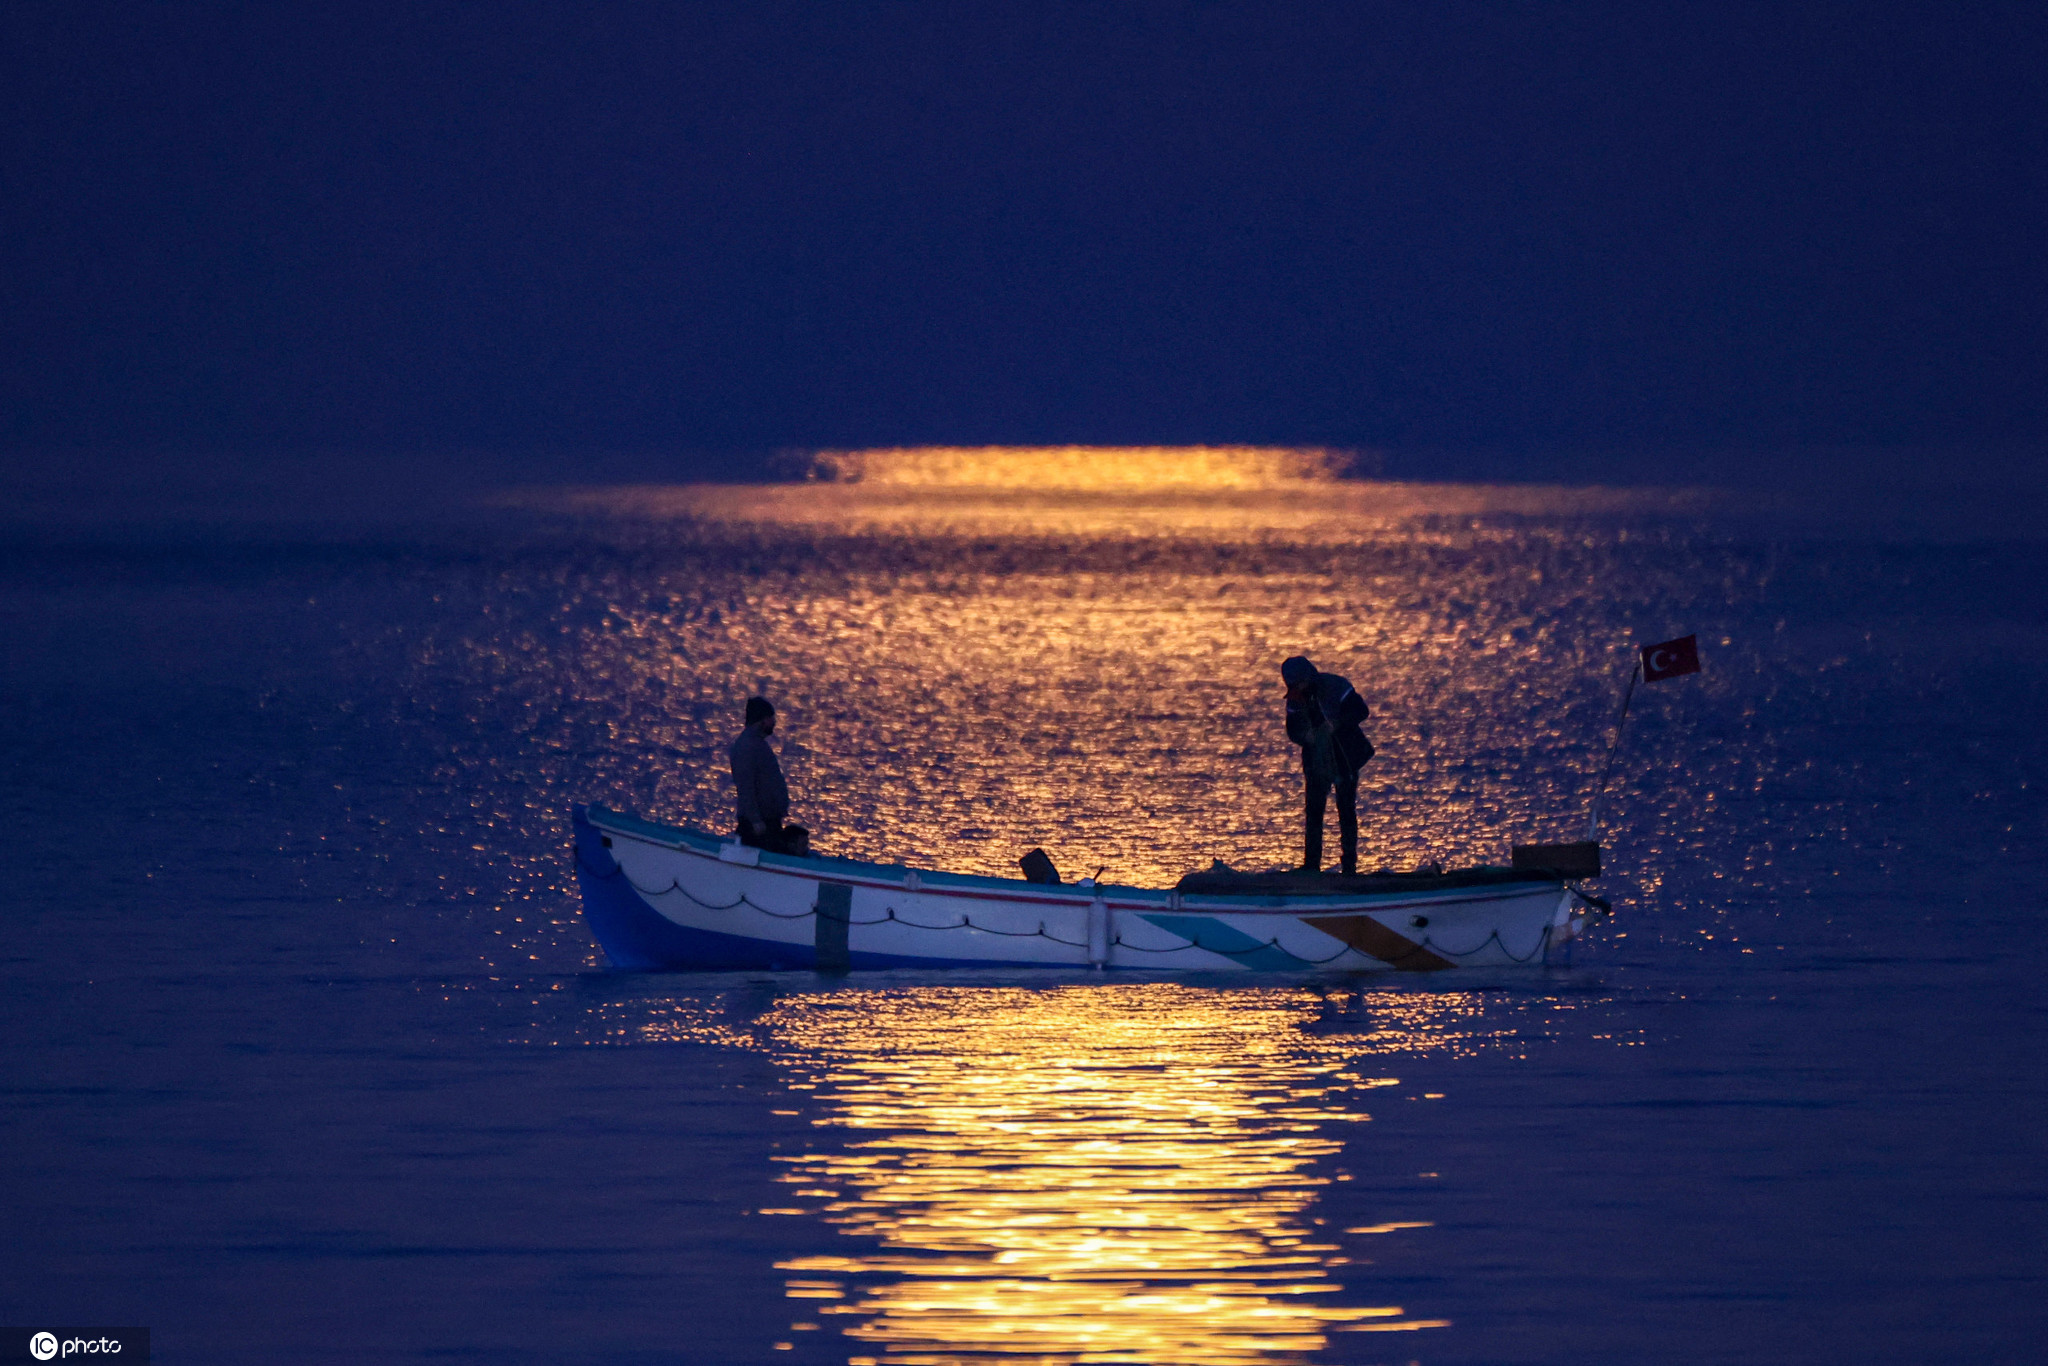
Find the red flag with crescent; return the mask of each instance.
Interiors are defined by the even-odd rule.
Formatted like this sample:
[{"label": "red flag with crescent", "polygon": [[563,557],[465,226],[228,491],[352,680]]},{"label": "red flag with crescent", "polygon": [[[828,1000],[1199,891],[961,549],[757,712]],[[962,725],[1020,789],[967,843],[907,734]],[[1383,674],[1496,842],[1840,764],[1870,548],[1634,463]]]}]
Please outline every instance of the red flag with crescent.
[{"label": "red flag with crescent", "polygon": [[1643,681],[1652,682],[1700,672],[1695,634],[1666,642],[1642,647]]}]

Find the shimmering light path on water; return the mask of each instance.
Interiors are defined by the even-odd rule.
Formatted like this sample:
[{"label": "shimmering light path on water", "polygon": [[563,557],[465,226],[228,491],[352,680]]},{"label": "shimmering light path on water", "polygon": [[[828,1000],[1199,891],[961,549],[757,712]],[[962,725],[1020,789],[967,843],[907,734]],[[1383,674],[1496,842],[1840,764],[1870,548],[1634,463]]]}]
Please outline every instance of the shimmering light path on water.
[{"label": "shimmering light path on water", "polygon": [[[1404,486],[1349,478],[1316,452],[842,452],[782,486],[508,490],[429,516],[346,523],[283,508],[270,520],[0,530],[0,805],[17,835],[5,854],[0,1320],[150,1323],[163,1362],[1601,1362],[2026,1361],[2048,1330],[2042,892],[2048,881],[2048,554],[2038,540],[1801,515],[1728,494]],[[1297,778],[1279,723],[1278,659],[1301,650],[1353,678],[1375,707],[1363,816],[1367,865],[1498,860],[1510,840],[1575,831],[1634,643],[1697,631],[1707,671],[1642,693],[1608,808],[1613,925],[1555,970],[1355,985],[1333,1002],[1306,982],[963,974],[625,976],[605,972],[577,917],[566,852],[568,806],[586,800],[720,829],[730,820],[723,751],[750,690],[775,696],[800,818],[837,852],[995,873],[1040,844],[1068,871],[1161,885],[1216,858],[1258,868],[1295,857]]]},{"label": "shimmering light path on water", "polygon": [[1466,994],[1254,989],[1160,982],[1133,985],[849,987],[789,994],[737,1031],[731,1017],[683,1002],[600,1011],[601,1020],[639,1016],[642,1040],[764,1049],[824,1143],[777,1157],[790,1204],[762,1208],[762,1215],[820,1217],[867,1248],[783,1259],[791,1299],[821,1302],[793,1331],[815,1331],[823,1320],[882,1354],[853,1362],[1168,1361],[1194,1363],[1305,1362],[1337,1332],[1413,1332],[1451,1326],[1390,1304],[1358,1304],[1341,1270],[1366,1261],[1350,1254],[1377,1234],[1430,1227],[1427,1221],[1332,1227],[1322,1189],[1354,1179],[1341,1163],[1347,1125],[1370,1122],[1373,1097],[1398,1105],[1402,1078],[1354,1070],[1362,1055],[1383,1061],[1488,1046],[1480,998]]},{"label": "shimmering light path on water", "polygon": [[[880,452],[833,461],[854,483],[545,492],[507,500],[537,512],[569,506],[626,548],[618,567],[562,584],[558,631],[471,634],[426,657],[427,666],[482,683],[477,712],[548,739],[603,722],[611,731],[606,776],[627,805],[722,829],[731,819],[722,762],[733,698],[759,687],[778,702],[786,760],[820,841],[857,856],[1009,875],[1021,850],[1043,844],[1061,865],[1162,886],[1215,858],[1267,867],[1299,856],[1293,752],[1280,730],[1277,660],[1306,650],[1372,698],[1378,759],[1366,783],[1366,849],[1375,866],[1504,860],[1507,840],[1575,831],[1632,644],[1683,623],[1721,652],[1692,721],[1735,722],[1713,698],[1736,698],[1769,641],[1728,636],[1722,623],[1760,600],[1775,568],[1762,548],[1724,552],[1711,584],[1699,584],[1692,555],[1667,555],[1680,514],[1715,502],[1701,494],[1432,489],[1320,479],[1314,452],[1205,451],[1168,481],[1177,452]],[[1751,793],[1777,755],[1723,755],[1709,787]],[[1584,518],[1617,507],[1647,520],[1616,539]]]},{"label": "shimmering light path on water", "polygon": [[1399,1081],[1344,1073],[1340,1050],[1290,1048],[1291,1002],[1163,986],[1042,990],[937,989],[899,997],[859,991],[792,1003],[766,1025],[828,1110],[819,1123],[853,1131],[843,1151],[791,1157],[790,1182],[810,1185],[827,1222],[880,1243],[880,1254],[799,1256],[782,1267],[837,1280],[791,1282],[797,1287],[854,1288],[835,1311],[870,1320],[849,1325],[848,1336],[888,1349],[891,1360],[993,1360],[1005,1355],[1215,1363],[1265,1361],[1322,1347],[1332,1328],[1417,1329],[1443,1324],[1405,1317],[1400,1306],[1341,1304],[1330,1261],[1341,1249],[1317,1229],[1318,1162],[1342,1152],[1342,1124],[1370,1116],[1332,1101],[1332,1093]]}]

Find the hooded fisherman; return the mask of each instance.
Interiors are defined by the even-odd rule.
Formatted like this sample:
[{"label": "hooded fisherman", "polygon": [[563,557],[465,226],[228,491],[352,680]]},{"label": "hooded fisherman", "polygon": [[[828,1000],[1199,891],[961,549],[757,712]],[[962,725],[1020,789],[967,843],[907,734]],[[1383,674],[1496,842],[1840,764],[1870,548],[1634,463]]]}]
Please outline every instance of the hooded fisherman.
[{"label": "hooded fisherman", "polygon": [[1369,715],[1369,708],[1345,677],[1318,671],[1306,657],[1296,656],[1283,661],[1280,671],[1287,687],[1285,717],[1287,737],[1301,748],[1305,787],[1305,824],[1303,869],[1321,872],[1325,814],[1328,795],[1334,787],[1337,796],[1342,873],[1355,873],[1357,860],[1357,792],[1359,772],[1375,751],[1359,726]]}]

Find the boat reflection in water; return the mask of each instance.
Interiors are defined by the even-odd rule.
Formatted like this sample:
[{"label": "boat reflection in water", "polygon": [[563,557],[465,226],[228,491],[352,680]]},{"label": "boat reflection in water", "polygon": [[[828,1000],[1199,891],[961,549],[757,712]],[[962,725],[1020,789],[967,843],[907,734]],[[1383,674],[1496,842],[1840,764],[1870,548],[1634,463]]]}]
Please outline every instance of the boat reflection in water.
[{"label": "boat reflection in water", "polygon": [[1320,1038],[1294,1026],[1314,1013],[1314,997],[1295,989],[1228,991],[1164,983],[1043,990],[963,987],[823,992],[782,998],[756,1025],[799,1091],[812,1091],[811,1121],[845,1140],[784,1161],[792,1202],[877,1248],[786,1259],[788,1293],[866,1349],[853,1363],[1303,1362],[1341,1331],[1414,1331],[1447,1325],[1394,1304],[1356,1302],[1371,1291],[1346,1279],[1344,1250],[1313,1212],[1352,1122],[1368,1119],[1361,1092],[1395,1083],[1347,1069],[1360,1055],[1448,1044],[1477,1024],[1477,1002],[1457,996],[1389,992],[1375,1010],[1386,1033]]}]

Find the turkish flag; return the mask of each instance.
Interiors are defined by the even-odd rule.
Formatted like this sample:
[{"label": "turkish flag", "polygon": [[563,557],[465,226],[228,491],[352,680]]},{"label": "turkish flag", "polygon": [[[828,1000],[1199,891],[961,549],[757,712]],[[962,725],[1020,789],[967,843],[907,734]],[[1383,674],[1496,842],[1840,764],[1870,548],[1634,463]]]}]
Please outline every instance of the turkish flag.
[{"label": "turkish flag", "polygon": [[1701,672],[1695,634],[1675,639],[1659,644],[1642,647],[1643,678],[1646,683]]}]

